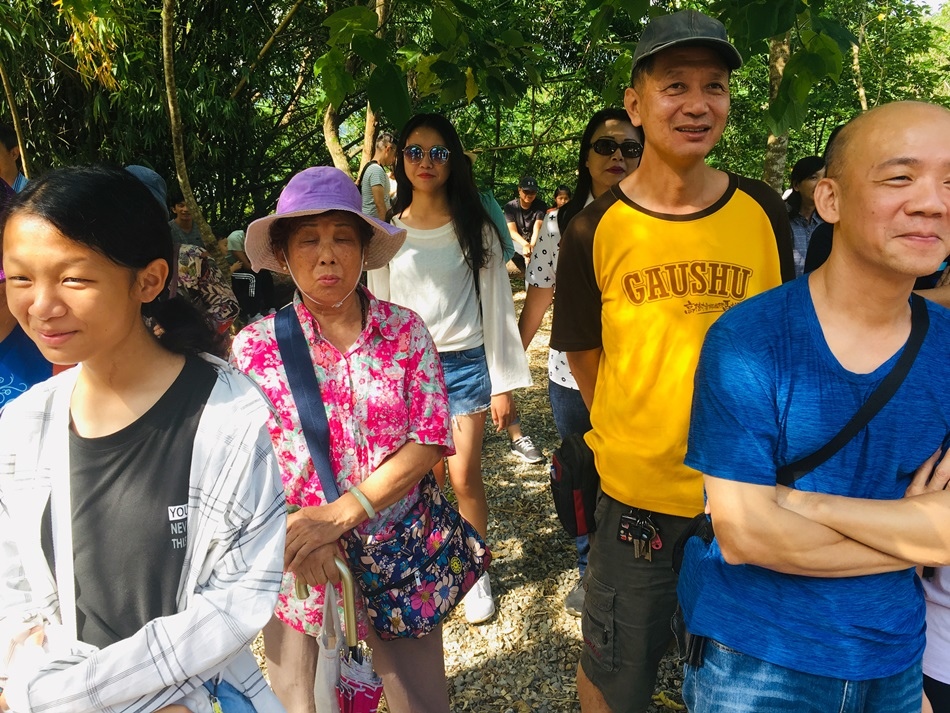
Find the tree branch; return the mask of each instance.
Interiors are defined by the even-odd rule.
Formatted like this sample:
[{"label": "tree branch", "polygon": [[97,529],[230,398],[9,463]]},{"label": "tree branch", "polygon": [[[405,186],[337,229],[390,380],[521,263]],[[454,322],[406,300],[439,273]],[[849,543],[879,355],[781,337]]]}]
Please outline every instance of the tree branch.
[{"label": "tree branch", "polygon": [[278,35],[284,30],[303,3],[304,0],[297,0],[265,43],[254,62],[250,65],[246,74],[242,77],[237,85],[232,92],[230,97],[233,101],[247,84],[248,78],[270,49]]}]

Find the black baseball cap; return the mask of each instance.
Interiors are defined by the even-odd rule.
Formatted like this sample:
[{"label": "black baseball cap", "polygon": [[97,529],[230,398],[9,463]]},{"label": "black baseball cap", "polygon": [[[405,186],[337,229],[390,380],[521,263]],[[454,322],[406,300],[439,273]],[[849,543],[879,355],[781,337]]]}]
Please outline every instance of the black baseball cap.
[{"label": "black baseball cap", "polygon": [[695,10],[687,9],[672,14],[658,16],[652,19],[643,30],[633,58],[633,67],[643,60],[669,48],[685,45],[694,46],[705,46],[716,51],[731,71],[742,66],[742,57],[733,45],[729,42],[725,28],[720,21]]},{"label": "black baseball cap", "polygon": [[539,187],[535,179],[530,176],[525,176],[520,179],[518,186],[521,189],[526,192],[530,192],[539,193]]}]

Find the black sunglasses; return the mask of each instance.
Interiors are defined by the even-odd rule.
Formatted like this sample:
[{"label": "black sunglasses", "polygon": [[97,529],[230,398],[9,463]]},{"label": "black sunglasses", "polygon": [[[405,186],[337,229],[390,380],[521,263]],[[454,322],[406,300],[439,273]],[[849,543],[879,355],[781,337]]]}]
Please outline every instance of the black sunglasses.
[{"label": "black sunglasses", "polygon": [[592,143],[591,147],[597,154],[605,156],[611,156],[620,148],[623,157],[629,159],[638,158],[642,155],[643,147],[641,143],[633,140],[626,140],[620,143],[610,138],[601,138]]},{"label": "black sunglasses", "polygon": [[[449,160],[450,150],[444,146],[437,145],[432,147],[428,151],[428,155],[432,163],[436,165],[443,165]],[[422,161],[426,153],[421,146],[414,144],[404,148],[403,154],[407,162],[413,164],[417,164]]]}]

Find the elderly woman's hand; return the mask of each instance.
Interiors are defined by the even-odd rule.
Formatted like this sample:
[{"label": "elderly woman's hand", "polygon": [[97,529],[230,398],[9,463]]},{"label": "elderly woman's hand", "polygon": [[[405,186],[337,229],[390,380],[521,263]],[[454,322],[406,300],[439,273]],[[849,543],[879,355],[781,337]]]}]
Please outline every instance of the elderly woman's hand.
[{"label": "elderly woman's hand", "polygon": [[317,549],[326,545],[335,544],[348,528],[340,524],[335,516],[338,507],[333,504],[303,508],[288,515],[288,521],[285,550],[284,567],[285,571],[295,571]]},{"label": "elderly woman's hand", "polygon": [[290,567],[289,571],[294,572],[298,578],[302,579],[311,587],[324,585],[328,583],[337,584],[340,580],[340,574],[334,558],[341,555],[337,542],[316,548],[306,557],[302,559],[298,565]]}]

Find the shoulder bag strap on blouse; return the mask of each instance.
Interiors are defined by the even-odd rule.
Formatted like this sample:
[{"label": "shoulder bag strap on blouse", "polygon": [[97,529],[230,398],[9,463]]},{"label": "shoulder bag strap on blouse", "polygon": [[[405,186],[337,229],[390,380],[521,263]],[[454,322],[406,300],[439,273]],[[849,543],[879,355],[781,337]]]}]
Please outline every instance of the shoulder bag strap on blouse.
[{"label": "shoulder bag strap on blouse", "polygon": [[340,494],[329,458],[329,426],[319,386],[310,356],[310,350],[292,302],[278,311],[275,320],[275,328],[279,351],[298,413],[309,452],[327,503],[332,502],[339,498]]}]

